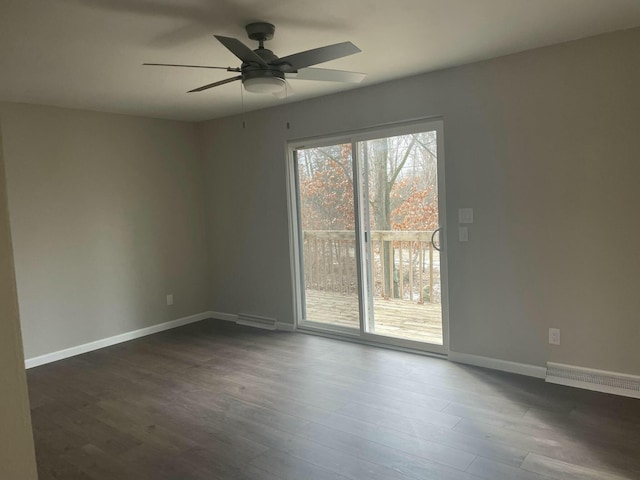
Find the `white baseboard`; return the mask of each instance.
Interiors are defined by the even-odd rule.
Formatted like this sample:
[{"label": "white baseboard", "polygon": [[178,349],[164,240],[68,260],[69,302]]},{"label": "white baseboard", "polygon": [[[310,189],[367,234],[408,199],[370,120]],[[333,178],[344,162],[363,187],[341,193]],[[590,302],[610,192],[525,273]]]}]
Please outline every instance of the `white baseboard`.
[{"label": "white baseboard", "polygon": [[487,357],[450,351],[448,356],[449,360],[459,363],[467,364],[507,372],[543,379],[546,377],[546,368],[533,365],[525,364]]},{"label": "white baseboard", "polygon": [[210,318],[214,318],[213,312],[204,312],[140,329],[106,338],[54,352],[31,358],[25,360],[25,367],[28,369],[92,351],[138,338],[185,325]]},{"label": "white baseboard", "polygon": [[276,322],[276,330],[282,331],[286,331],[291,332],[296,331],[296,329],[294,325],[289,323],[280,322]]},{"label": "white baseboard", "polygon": [[[207,312],[210,313],[212,318],[220,320],[233,322],[238,323],[238,315],[220,312]],[[295,326],[292,324],[276,321],[275,326],[275,330],[279,331],[283,331],[292,332],[296,330]]]},{"label": "white baseboard", "polygon": [[276,330],[276,319],[268,317],[253,314],[245,313],[238,313],[238,318],[236,322],[237,324],[247,326],[269,330]]},{"label": "white baseboard", "polygon": [[211,314],[211,318],[219,320],[234,322],[234,323],[237,321],[238,317],[236,314],[232,314],[212,311],[213,312],[208,312]]},{"label": "white baseboard", "polygon": [[640,376],[619,373],[569,365],[547,362],[547,368],[546,382],[580,388],[595,391],[625,396],[635,398],[640,398]]}]

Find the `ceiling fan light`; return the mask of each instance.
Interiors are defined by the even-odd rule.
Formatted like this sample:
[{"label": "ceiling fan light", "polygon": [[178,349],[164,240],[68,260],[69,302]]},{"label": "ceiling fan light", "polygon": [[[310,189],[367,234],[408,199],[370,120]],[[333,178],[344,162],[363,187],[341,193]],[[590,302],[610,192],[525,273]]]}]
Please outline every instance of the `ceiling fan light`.
[{"label": "ceiling fan light", "polygon": [[245,90],[252,93],[267,94],[271,94],[278,93],[284,90],[285,86],[285,82],[284,79],[276,77],[257,77],[253,78],[244,79],[243,83]]}]

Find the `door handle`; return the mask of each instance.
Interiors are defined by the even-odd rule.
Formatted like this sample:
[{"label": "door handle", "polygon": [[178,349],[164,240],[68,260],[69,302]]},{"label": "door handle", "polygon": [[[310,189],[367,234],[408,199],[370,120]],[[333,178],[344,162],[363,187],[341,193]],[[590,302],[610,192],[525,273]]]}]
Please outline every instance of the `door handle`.
[{"label": "door handle", "polygon": [[436,245],[434,240],[437,233],[438,234],[441,230],[441,228],[437,228],[432,234],[431,239],[431,243],[433,247],[434,248],[438,251],[440,251],[440,247]]}]

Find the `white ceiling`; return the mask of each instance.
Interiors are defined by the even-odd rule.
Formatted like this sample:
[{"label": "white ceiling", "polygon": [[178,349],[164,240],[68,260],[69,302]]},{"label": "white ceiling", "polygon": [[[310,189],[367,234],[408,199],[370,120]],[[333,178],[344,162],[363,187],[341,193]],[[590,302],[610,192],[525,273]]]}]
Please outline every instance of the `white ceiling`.
[{"label": "white ceiling", "polygon": [[[397,0],[393,1],[333,0],[0,0],[0,100],[43,104],[184,120],[204,120],[242,111],[239,81],[199,93],[185,94],[187,90],[234,75],[224,71],[140,66],[144,62],[204,64],[239,67],[239,61],[212,37],[213,33],[235,37],[255,48],[244,32],[244,25],[252,21],[268,21],[276,25],[276,37],[266,45],[280,56],[350,39],[363,52],[319,66],[369,73],[362,86],[606,32],[640,25],[640,0]],[[339,84],[292,80],[295,95],[290,101],[322,95],[352,87]],[[244,93],[246,111],[283,102],[273,97]]]}]

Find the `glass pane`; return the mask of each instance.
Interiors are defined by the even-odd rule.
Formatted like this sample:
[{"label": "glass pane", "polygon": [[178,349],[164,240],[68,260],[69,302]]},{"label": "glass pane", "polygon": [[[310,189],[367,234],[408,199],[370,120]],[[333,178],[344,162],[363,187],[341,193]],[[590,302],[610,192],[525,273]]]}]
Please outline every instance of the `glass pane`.
[{"label": "glass pane", "polygon": [[359,155],[365,174],[364,194],[368,211],[364,216],[366,228],[370,233],[370,243],[367,247],[372,311],[366,328],[370,333],[441,345],[443,341],[442,332],[441,293],[439,252],[433,248],[430,240],[433,232],[438,226],[437,157],[437,137],[435,131],[377,139],[358,143]]},{"label": "glass pane", "polygon": [[344,144],[325,147],[311,148],[297,151],[298,168],[299,204],[302,235],[302,259],[305,305],[304,320],[338,326],[359,329],[359,313],[356,252],[352,157],[351,144]]}]

